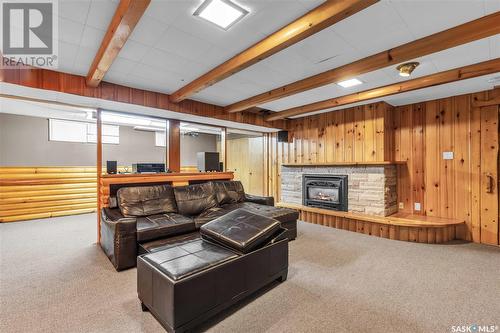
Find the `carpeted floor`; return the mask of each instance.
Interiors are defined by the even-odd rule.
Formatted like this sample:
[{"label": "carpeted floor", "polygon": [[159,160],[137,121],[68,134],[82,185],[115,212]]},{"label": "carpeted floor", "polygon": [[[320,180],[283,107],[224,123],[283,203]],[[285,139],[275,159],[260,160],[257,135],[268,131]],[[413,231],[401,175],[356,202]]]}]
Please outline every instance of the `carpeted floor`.
[{"label": "carpeted floor", "polygon": [[[201,329],[213,332],[451,332],[451,325],[500,325],[500,248],[470,244],[426,245],[387,240],[300,222],[298,239],[290,244],[290,265],[288,279],[285,283],[274,285],[267,291],[216,318]],[[141,312],[136,293],[136,269],[117,273],[95,243],[95,215],[91,214],[0,225],[1,258],[0,275],[0,332],[163,332],[162,328],[150,314]]]}]

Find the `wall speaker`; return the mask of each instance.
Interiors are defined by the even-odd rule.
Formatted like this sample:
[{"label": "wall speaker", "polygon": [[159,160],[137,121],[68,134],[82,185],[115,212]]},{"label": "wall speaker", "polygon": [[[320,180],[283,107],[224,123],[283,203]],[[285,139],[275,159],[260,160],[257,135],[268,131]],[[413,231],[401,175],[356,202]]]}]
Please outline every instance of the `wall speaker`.
[{"label": "wall speaker", "polygon": [[277,136],[278,142],[282,143],[283,142],[288,142],[288,131],[279,131],[277,134]]},{"label": "wall speaker", "polygon": [[106,164],[107,173],[110,174],[116,174],[117,172],[117,161],[107,161]]}]

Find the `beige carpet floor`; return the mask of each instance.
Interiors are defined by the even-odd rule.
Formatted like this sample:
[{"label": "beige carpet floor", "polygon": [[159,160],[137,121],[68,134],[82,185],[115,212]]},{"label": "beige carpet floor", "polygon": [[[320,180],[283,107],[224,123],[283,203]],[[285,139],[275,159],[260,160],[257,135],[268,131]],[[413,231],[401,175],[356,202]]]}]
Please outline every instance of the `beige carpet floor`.
[{"label": "beige carpet floor", "polygon": [[[290,244],[290,264],[288,281],[271,286],[267,291],[228,311],[200,329],[217,332],[451,332],[451,325],[500,325],[500,248],[472,244],[423,245],[382,239],[300,222],[298,239]],[[136,269],[117,273],[95,243],[95,214],[84,215],[16,223],[0,224],[0,303],[0,332],[163,332],[162,328],[150,314],[142,312],[136,294]]]}]

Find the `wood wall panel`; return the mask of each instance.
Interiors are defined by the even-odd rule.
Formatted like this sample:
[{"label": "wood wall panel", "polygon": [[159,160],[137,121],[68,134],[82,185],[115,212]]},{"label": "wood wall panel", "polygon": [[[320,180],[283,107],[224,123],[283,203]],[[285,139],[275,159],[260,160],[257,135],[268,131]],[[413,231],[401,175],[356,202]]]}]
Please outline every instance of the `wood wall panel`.
[{"label": "wood wall panel", "polygon": [[[453,231],[456,238],[491,244],[499,244],[498,199],[498,105],[488,106],[489,112],[486,117],[486,108],[472,107],[475,102],[496,100],[500,94],[500,88],[495,90],[400,106],[394,108],[384,103],[378,103],[291,120],[289,124],[291,132],[289,143],[278,143],[278,149],[287,145],[288,155],[274,156],[276,177],[269,175],[274,187],[270,187],[269,193],[279,198],[279,182],[281,163],[307,163],[316,161],[314,150],[322,149],[319,160],[326,162],[406,161],[406,164],[398,164],[398,201],[403,204],[399,211],[404,213],[462,220],[466,221],[465,227]],[[493,174],[496,188],[492,196],[485,194],[487,174]],[[427,242],[439,242],[451,236],[444,232],[431,235],[427,234]],[[453,160],[444,160],[442,154],[450,150],[454,155]],[[407,234],[409,238],[420,239],[418,235]],[[420,211],[415,210],[415,203],[420,203]],[[407,231],[400,230],[405,238]],[[270,134],[270,141],[276,137]],[[315,124],[321,124],[314,130]]]},{"label": "wood wall panel", "polygon": [[196,115],[266,127],[280,128],[287,129],[287,120],[282,120],[269,122],[264,120],[263,116],[259,114],[249,112],[245,112],[236,114],[230,114],[224,111],[222,107],[206,103],[190,100],[185,100],[179,103],[173,103],[169,101],[169,95],[127,87],[107,82],[103,82],[96,88],[88,87],[85,82],[85,77],[42,69],[10,69],[0,68],[0,81],[39,89],[50,90],[77,95],[127,103],[163,109],[180,113]]}]

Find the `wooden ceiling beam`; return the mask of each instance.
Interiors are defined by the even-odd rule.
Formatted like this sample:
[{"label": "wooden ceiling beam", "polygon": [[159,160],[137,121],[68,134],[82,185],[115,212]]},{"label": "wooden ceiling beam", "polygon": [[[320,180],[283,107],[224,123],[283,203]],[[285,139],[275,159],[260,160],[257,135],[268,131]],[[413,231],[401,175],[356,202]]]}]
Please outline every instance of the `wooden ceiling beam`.
[{"label": "wooden ceiling beam", "polygon": [[97,87],[104,77],[126,42],[140,19],[143,15],[149,5],[151,0],[121,0],[117,8],[99,49],[95,57],[86,77],[86,84],[91,87]]},{"label": "wooden ceiling beam", "polygon": [[359,75],[377,70],[388,66],[397,64],[457,46],[495,35],[500,33],[500,11],[458,26],[399,46],[370,56],[345,65],[283,86],[249,98],[232,104],[225,107],[225,111],[230,113],[243,111],[249,108],[322,86],[352,78]]},{"label": "wooden ceiling beam", "polygon": [[266,58],[312,35],[378,2],[380,0],[329,0],[298,19],[277,31],[230,59],[194,80],[173,93],[170,98],[171,102],[177,103],[210,86]]},{"label": "wooden ceiling beam", "polygon": [[266,117],[265,121],[272,121],[289,117],[301,115],[316,111],[324,110],[332,108],[383,97],[430,87],[476,77],[500,72],[500,58],[458,68],[406,81],[360,92],[330,99],[280,111]]}]

